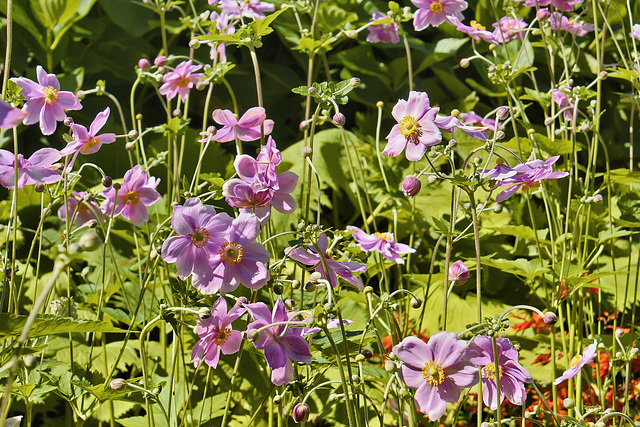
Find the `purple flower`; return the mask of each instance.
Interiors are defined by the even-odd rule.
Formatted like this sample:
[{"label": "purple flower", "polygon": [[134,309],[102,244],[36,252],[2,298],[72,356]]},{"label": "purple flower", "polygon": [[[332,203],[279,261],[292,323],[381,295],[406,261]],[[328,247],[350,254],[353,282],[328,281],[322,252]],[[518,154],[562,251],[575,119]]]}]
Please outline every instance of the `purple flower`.
[{"label": "purple flower", "polygon": [[408,160],[417,162],[423,157],[428,147],[439,144],[442,140],[441,130],[434,124],[439,108],[431,108],[428,95],[423,92],[411,91],[408,100],[400,99],[393,109],[392,114],[398,123],[394,126],[387,137],[388,143],[382,153],[395,158],[404,150]]},{"label": "purple flower", "polygon": [[583,0],[551,0],[551,5],[552,5],[558,10],[567,12],[568,11],[572,11],[575,5],[582,4]]},{"label": "purple flower", "polygon": [[498,44],[492,32],[487,30],[485,27],[474,20],[470,21],[470,25],[468,26],[462,23],[460,19],[455,16],[449,16],[448,19],[451,24],[456,25],[458,31],[460,31],[470,36],[477,41],[483,40],[486,42],[494,44]]},{"label": "purple flower", "polygon": [[164,84],[159,88],[159,93],[166,96],[170,100],[179,94],[183,102],[184,102],[189,94],[191,88],[197,83],[199,79],[205,77],[206,74],[194,72],[202,68],[202,65],[192,65],[192,60],[181,62],[174,70],[164,75],[163,80]]},{"label": "purple flower", "polygon": [[258,218],[250,214],[243,213],[233,220],[224,231],[220,233],[214,241],[215,245],[212,251],[213,255],[209,259],[204,272],[195,276],[193,284],[202,294],[212,294],[218,292],[230,292],[234,290],[241,284],[252,289],[259,289],[266,284],[270,276],[269,271],[265,265],[269,260],[269,254],[262,244],[254,241],[260,233],[260,226]]},{"label": "purple flower", "polygon": [[[541,179],[558,179],[567,176],[569,172],[553,171],[553,166],[560,156],[554,156],[545,161],[539,160],[535,160],[525,163],[516,165],[513,169],[517,173],[509,177],[504,179],[500,182],[500,186],[505,186],[514,185],[500,193],[495,199],[499,203],[509,198],[520,188],[527,191],[533,188],[539,188]],[[494,175],[490,170],[489,174]]]},{"label": "purple flower", "polygon": [[5,150],[0,150],[0,184],[6,188],[13,189],[15,185],[15,176],[16,162],[18,171],[17,188],[20,189],[27,185],[32,185],[38,183],[50,184],[61,180],[62,176],[52,165],[61,158],[60,152],[52,148],[43,148],[33,153],[28,159],[24,159],[22,154],[17,154],[17,162],[14,154]]},{"label": "purple flower", "polygon": [[[331,315],[331,318],[327,322],[327,326],[326,324],[327,329],[335,329],[340,328],[340,321],[333,316],[335,315]],[[305,326],[302,330],[302,336],[306,336],[315,334],[323,330],[319,327],[314,327],[310,328]],[[343,319],[342,324],[346,326],[354,322],[348,319]],[[311,319],[308,317],[302,321],[308,321]]]},{"label": "purple flower", "polygon": [[517,38],[524,39],[524,34],[528,25],[522,18],[516,18],[505,16],[499,20],[499,22],[493,24],[494,30],[493,34],[496,40],[500,43],[506,43]]},{"label": "purple flower", "polygon": [[40,129],[44,135],[49,135],[53,133],[57,126],[57,121],[63,121],[66,117],[64,110],[78,110],[82,108],[80,101],[74,94],[68,91],[60,91],[60,86],[57,77],[53,74],[48,74],[39,64],[36,68],[38,83],[24,77],[12,78],[12,80],[22,88],[22,94],[26,101],[22,110],[28,114],[24,119],[24,124],[29,125],[40,121]]},{"label": "purple flower", "polygon": [[[210,22],[216,22],[216,27],[220,35],[230,35],[235,33],[235,27],[229,23],[233,18],[226,13],[217,14],[219,13],[215,11],[212,11],[209,18]],[[211,47],[210,58],[215,61],[218,56],[220,61],[222,63],[227,62],[226,51],[226,47],[225,43],[208,43]]]},{"label": "purple flower", "polygon": [[[460,118],[463,124],[470,126],[481,127],[485,127],[492,131],[495,131],[495,120],[493,119],[483,117],[477,114],[473,110],[468,113],[461,113]],[[502,128],[502,125],[499,126]]]},{"label": "purple flower", "polygon": [[260,107],[253,107],[246,111],[239,120],[230,110],[226,110],[216,109],[212,114],[213,120],[224,126],[216,132],[214,139],[219,142],[226,142],[234,140],[237,138],[243,141],[253,141],[261,138],[261,124],[264,128],[264,134],[267,135],[271,133],[274,124],[273,120],[266,119],[266,114],[264,108]]},{"label": "purple flower", "polygon": [[633,31],[629,34],[633,37],[638,40],[640,40],[640,24],[634,24],[632,30]]},{"label": "purple flower", "polygon": [[421,186],[421,181],[415,176],[406,176],[403,181],[402,186],[402,190],[404,195],[410,197],[414,197],[420,192]]},{"label": "purple flower", "polygon": [[469,272],[468,268],[464,262],[459,260],[452,264],[449,268],[448,275],[448,281],[458,286],[463,285],[469,278]]},{"label": "purple flower", "polygon": [[579,373],[582,368],[593,361],[597,351],[598,343],[596,339],[595,342],[584,348],[583,354],[574,356],[570,362],[568,369],[564,371],[562,375],[554,381],[554,385],[558,385],[565,380],[576,377]]},{"label": "purple flower", "polygon": [[288,314],[284,303],[281,299],[277,299],[272,313],[263,302],[244,305],[255,320],[247,326],[248,330],[268,327],[261,331],[259,337],[254,343],[255,347],[264,351],[266,361],[272,372],[271,380],[273,384],[278,385],[289,383],[293,378],[293,367],[291,359],[301,363],[309,364],[312,360],[308,342],[301,336],[302,328],[288,327],[284,324],[267,327],[269,325],[276,323],[289,321],[292,315]]},{"label": "purple flower", "polygon": [[463,123],[461,120],[454,116],[443,116],[437,115],[434,121],[435,125],[442,131],[452,133],[459,129],[461,130],[471,137],[482,140],[486,140],[490,128],[486,127],[471,126]]},{"label": "purple flower", "polygon": [[551,28],[555,30],[561,30],[566,31],[578,37],[581,37],[585,35],[589,32],[594,31],[595,27],[593,24],[580,24],[575,22],[571,19],[563,15],[559,12],[555,12],[550,15],[549,21]]},{"label": "purple flower", "polygon": [[[524,5],[528,7],[544,6],[548,6],[551,2],[551,0],[525,0]],[[515,0],[518,1],[522,1],[520,0]]]},{"label": "purple flower", "polygon": [[85,198],[86,192],[76,192],[74,191],[70,197],[68,197],[66,206],[61,206],[58,211],[58,216],[62,221],[66,220],[67,216],[73,220],[77,226],[80,226],[91,220],[96,220],[103,221],[104,217],[99,207],[93,199],[87,200]]},{"label": "purple flower", "polygon": [[204,319],[198,316],[196,331],[200,339],[194,347],[191,358],[197,368],[204,358],[205,363],[213,368],[217,368],[220,352],[227,355],[238,352],[242,343],[242,332],[231,329],[231,323],[244,314],[245,309],[239,305],[235,304],[227,314],[227,301],[222,296],[214,303],[210,318]]},{"label": "purple flower", "polygon": [[[390,22],[392,23],[376,24],[368,26],[369,33],[366,40],[371,43],[375,43],[379,42],[386,43],[390,43],[397,44],[400,40],[398,33],[398,25],[394,22]],[[373,22],[384,19],[389,19],[389,16],[377,11],[374,11],[371,20],[368,22]]]},{"label": "purple flower", "polygon": [[138,226],[149,220],[147,206],[151,206],[157,201],[161,199],[161,195],[155,189],[161,180],[154,177],[149,178],[140,165],[137,165],[125,173],[123,182],[120,189],[116,191],[114,186],[104,190],[103,194],[106,198],[101,207],[105,215],[116,217],[116,216],[121,215]]},{"label": "purple flower", "polygon": [[231,18],[239,18],[244,17],[251,18],[255,20],[265,18],[264,12],[272,12],[275,10],[275,6],[271,3],[263,2],[259,0],[220,0],[219,5],[224,13],[228,14]]},{"label": "purple flower", "polygon": [[552,99],[558,106],[560,110],[564,110],[563,115],[566,121],[570,121],[574,119],[574,114],[575,104],[572,98],[566,91],[571,91],[571,88],[565,85],[564,90],[553,89],[552,94],[553,94]]},{"label": "purple flower", "polygon": [[174,207],[172,218],[172,227],[180,235],[167,238],[162,247],[162,256],[165,261],[171,263],[175,262],[178,276],[183,280],[193,273],[203,275],[208,267],[209,258],[215,255],[225,240],[219,237],[223,233],[231,226],[232,220],[230,216],[225,213],[217,214],[213,206],[202,205],[200,199],[190,198],[181,206]]},{"label": "purple flower", "polygon": [[446,403],[458,401],[462,387],[470,387],[478,381],[477,370],[469,361],[465,354],[466,342],[458,339],[457,334],[444,331],[433,335],[427,343],[416,337],[407,337],[400,343],[393,347],[393,354],[403,362],[401,369],[401,373],[403,380],[409,387],[417,389],[414,397],[419,411],[427,415],[432,422],[438,419],[446,412]]},{"label": "purple flower", "polygon": [[380,252],[386,259],[400,264],[404,264],[404,260],[399,256],[402,254],[414,253],[416,250],[405,244],[400,243],[396,243],[393,233],[384,233],[376,232],[372,235],[366,233],[362,230],[354,226],[347,226],[347,230],[356,232],[353,235],[354,239],[358,242],[360,248],[366,251],[375,251]]},{"label": "purple flower", "polygon": [[[363,273],[367,271],[367,266],[357,262],[335,261],[327,254],[328,246],[328,240],[325,233],[321,233],[318,239],[318,245],[321,251],[320,255],[313,247],[297,248],[288,247],[284,252],[292,259],[301,263],[312,267],[331,283],[333,287],[337,287],[337,279],[336,275],[341,277],[356,287],[360,290],[364,289],[363,285],[360,279],[352,273]],[[329,272],[329,279],[327,279],[322,262],[323,258],[326,262]]]},{"label": "purple flower", "polygon": [[429,26],[437,27],[444,22],[449,20],[449,16],[454,16],[460,20],[464,19],[462,13],[468,6],[467,2],[463,0],[411,0],[418,9],[414,14],[414,26],[417,31],[421,31]]},{"label": "purple flower", "polygon": [[73,140],[60,152],[64,157],[73,153],[91,154],[97,152],[103,144],[108,144],[113,142],[117,139],[114,133],[97,134],[107,121],[111,110],[107,107],[106,109],[97,115],[91,124],[88,131],[84,126],[72,123],[71,127],[73,134]]},{"label": "purple flower", "polygon": [[4,101],[5,100],[0,99],[0,129],[10,129],[16,126],[25,119],[29,114],[17,108],[13,107]]},{"label": "purple flower", "polygon": [[492,410],[496,410],[506,396],[510,402],[516,405],[523,405],[526,400],[526,392],[524,384],[532,382],[532,378],[529,372],[518,363],[519,353],[508,338],[497,338],[497,345],[500,385],[500,397],[498,401],[495,362],[496,358],[493,349],[492,338],[486,336],[478,335],[469,346],[468,351],[469,360],[474,364],[482,368],[483,396],[484,403]]}]

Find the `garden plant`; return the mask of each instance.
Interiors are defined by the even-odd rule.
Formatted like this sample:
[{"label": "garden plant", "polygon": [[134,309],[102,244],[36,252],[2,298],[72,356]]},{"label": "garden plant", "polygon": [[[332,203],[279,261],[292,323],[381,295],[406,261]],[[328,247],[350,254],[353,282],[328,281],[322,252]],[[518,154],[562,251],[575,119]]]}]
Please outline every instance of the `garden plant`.
[{"label": "garden plant", "polygon": [[639,310],[640,220],[640,176],[636,125],[640,124],[640,1],[620,0],[0,0],[0,43],[5,52],[0,85],[0,425],[11,426],[464,426],[635,426],[640,414]]}]

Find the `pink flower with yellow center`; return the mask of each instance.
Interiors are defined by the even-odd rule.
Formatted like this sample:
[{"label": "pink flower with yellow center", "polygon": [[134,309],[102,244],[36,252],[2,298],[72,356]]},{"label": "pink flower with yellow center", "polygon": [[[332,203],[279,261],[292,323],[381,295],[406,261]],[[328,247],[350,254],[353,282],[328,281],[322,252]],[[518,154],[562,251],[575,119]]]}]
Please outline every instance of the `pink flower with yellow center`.
[{"label": "pink flower with yellow center", "polygon": [[242,335],[240,331],[232,329],[231,323],[244,314],[246,309],[236,303],[227,313],[227,304],[224,298],[220,297],[214,304],[211,312],[211,316],[205,319],[199,317],[197,321],[196,332],[200,338],[194,347],[191,358],[196,367],[204,360],[207,365],[216,368],[219,361],[220,352],[227,355],[237,353],[241,347],[242,341]]},{"label": "pink flower with yellow center", "polygon": [[585,348],[582,355],[578,355],[574,356],[570,362],[568,369],[564,371],[562,375],[554,381],[554,385],[558,385],[565,380],[576,377],[585,365],[591,363],[594,359],[597,351],[597,347],[598,343],[596,339],[596,341]]},{"label": "pink flower with yellow center", "polygon": [[47,147],[38,150],[32,154],[29,158],[25,159],[23,155],[18,153],[17,156],[10,152],[5,150],[0,150],[0,185],[12,190],[16,184],[16,176],[15,169],[18,168],[17,177],[17,188],[20,189],[27,185],[32,185],[38,183],[50,184],[61,180],[62,176],[54,164],[62,157],[56,149]]},{"label": "pink flower with yellow center", "polygon": [[354,231],[353,237],[359,245],[361,249],[368,251],[375,251],[380,252],[383,256],[389,260],[400,264],[404,264],[404,261],[401,257],[402,254],[414,253],[416,251],[408,245],[396,242],[393,233],[384,233],[376,232],[372,234],[368,234],[362,230],[354,226],[347,226],[347,230]]},{"label": "pink flower with yellow center", "polygon": [[149,178],[139,164],[125,173],[124,180],[117,191],[115,185],[102,191],[106,199],[100,207],[105,215],[114,217],[121,215],[138,226],[149,220],[147,207],[152,205],[162,197],[155,189],[161,180],[154,177]]},{"label": "pink flower with yellow center", "polygon": [[467,2],[463,0],[411,0],[418,9],[414,14],[414,26],[417,31],[421,31],[429,26],[437,27],[445,21],[450,22],[450,16],[454,17],[461,21],[463,17],[462,13],[468,6]]},{"label": "pink flower with yellow center", "polygon": [[78,227],[93,219],[103,221],[104,217],[98,206],[91,196],[91,198],[86,198],[86,192],[74,192],[68,197],[66,206],[64,205],[59,208],[58,212],[58,216],[62,221],[66,221],[67,215]]},{"label": "pink flower with yellow center", "polygon": [[37,66],[36,71],[38,83],[24,77],[12,78],[12,80],[22,88],[22,93],[26,102],[22,110],[28,114],[22,122],[26,125],[30,125],[39,122],[41,131],[45,135],[49,135],[53,133],[57,126],[57,121],[63,121],[66,117],[65,110],[78,110],[82,108],[80,101],[72,92],[66,91],[61,91],[57,77],[53,74],[48,74],[41,66]]},{"label": "pink flower with yellow center", "polygon": [[170,100],[179,94],[183,102],[184,102],[189,94],[191,89],[201,78],[205,77],[206,74],[194,72],[201,69],[203,65],[193,65],[191,60],[188,60],[181,63],[172,71],[164,75],[163,80],[164,84],[159,88],[159,93],[166,96]]},{"label": "pink flower with yellow center", "polygon": [[81,153],[85,155],[91,154],[96,152],[101,148],[102,144],[108,144],[113,142],[117,139],[114,133],[108,133],[97,135],[108,119],[111,110],[107,107],[104,111],[100,112],[95,118],[91,124],[88,131],[84,126],[76,124],[71,124],[71,129],[73,133],[73,139],[60,153],[65,156],[75,153],[74,158],[71,163],[72,164],[78,154]]}]

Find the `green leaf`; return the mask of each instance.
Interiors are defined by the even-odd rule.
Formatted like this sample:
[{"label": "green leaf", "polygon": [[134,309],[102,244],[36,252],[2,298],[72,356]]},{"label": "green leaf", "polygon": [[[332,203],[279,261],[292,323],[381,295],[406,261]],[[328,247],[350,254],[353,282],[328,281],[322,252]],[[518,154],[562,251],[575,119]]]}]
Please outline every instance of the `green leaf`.
[{"label": "green leaf", "polygon": [[538,258],[530,260],[522,258],[519,258],[515,260],[499,259],[495,259],[487,257],[482,257],[482,265],[496,268],[506,273],[508,273],[523,277],[528,279],[532,279],[542,274],[551,270],[547,265],[540,265],[540,261]]},{"label": "green leaf", "polygon": [[153,21],[156,16],[151,10],[141,7],[141,4],[128,0],[98,0],[101,6],[114,24],[123,29],[132,37],[139,37],[151,29],[149,23]]},{"label": "green leaf", "polygon": [[[126,332],[123,330],[112,326],[109,322],[93,320],[85,320],[65,318],[56,318],[50,315],[44,315],[37,318],[31,328],[29,334],[30,338],[63,333],[67,333],[80,332],[84,333],[89,332]],[[0,340],[18,336],[21,334],[28,316],[0,313]]]},{"label": "green leaf", "polygon": [[[534,133],[533,138],[540,149],[544,151],[553,156],[560,155],[571,154],[573,151],[573,145],[570,140],[560,139],[551,140],[545,136],[539,133]],[[575,150],[576,152],[581,151],[580,147],[576,145]]]},{"label": "green leaf", "polygon": [[640,171],[631,171],[628,169],[612,169],[609,173],[610,180],[614,183],[623,184],[640,183]]}]

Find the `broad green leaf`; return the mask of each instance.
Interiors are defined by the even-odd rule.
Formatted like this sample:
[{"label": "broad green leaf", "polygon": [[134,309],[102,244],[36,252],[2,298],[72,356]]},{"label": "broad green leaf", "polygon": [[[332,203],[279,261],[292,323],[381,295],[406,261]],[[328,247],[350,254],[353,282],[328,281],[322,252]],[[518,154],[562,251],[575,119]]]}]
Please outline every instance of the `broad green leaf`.
[{"label": "broad green leaf", "polygon": [[532,260],[521,258],[515,260],[499,259],[495,259],[487,257],[482,257],[482,265],[496,268],[504,272],[509,273],[529,279],[532,279],[543,274],[551,270],[547,265],[540,265],[540,260],[536,258]]},{"label": "broad green leaf", "polygon": [[[124,330],[114,327],[108,322],[93,320],[85,320],[65,318],[56,318],[50,315],[43,315],[36,319],[30,330],[29,337],[32,338],[49,335],[64,333],[83,332],[125,332]],[[24,326],[28,316],[0,313],[0,339],[6,339],[10,337],[15,337],[20,335]]]},{"label": "broad green leaf", "polygon": [[631,171],[628,169],[612,169],[609,173],[609,177],[612,182],[620,184],[640,183],[640,171]]}]

